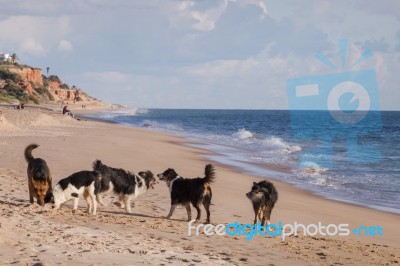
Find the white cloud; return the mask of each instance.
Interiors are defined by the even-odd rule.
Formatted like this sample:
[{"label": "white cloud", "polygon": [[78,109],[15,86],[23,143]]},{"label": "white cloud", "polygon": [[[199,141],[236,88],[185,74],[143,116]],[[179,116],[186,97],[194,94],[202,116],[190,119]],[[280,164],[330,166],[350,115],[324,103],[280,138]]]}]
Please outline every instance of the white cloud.
[{"label": "white cloud", "polygon": [[[388,5],[380,5],[371,0],[356,0],[352,3],[324,0],[297,1],[235,0],[203,1],[148,0],[126,1],[96,0],[84,1],[23,0],[16,1],[7,0],[0,11],[0,44],[2,52],[17,53],[22,64],[28,57],[28,64],[39,66],[50,66],[53,71],[76,85],[89,90],[96,96],[134,105],[138,100],[142,106],[166,107],[231,108],[287,108],[285,90],[287,78],[331,73],[332,69],[314,59],[314,53],[321,51],[341,67],[337,43],[338,39],[346,38],[358,48],[350,50],[355,58],[366,48],[375,49],[373,63],[366,62],[361,66],[376,67],[383,107],[388,106],[392,108],[400,101],[397,85],[400,79],[398,74],[400,51],[394,51],[399,44],[398,29],[400,24],[396,1],[388,0]],[[123,25],[118,22],[121,17],[125,18]]]},{"label": "white cloud", "polygon": [[193,19],[197,21],[192,27],[195,29],[202,31],[210,31],[214,29],[219,19],[226,9],[228,5],[228,0],[223,0],[223,2],[218,6],[214,8],[211,8],[203,12],[198,11],[194,11],[190,14],[192,14]]},{"label": "white cloud", "polygon": [[262,0],[245,0],[233,1],[231,0],[231,2],[234,2],[243,7],[246,7],[246,5],[252,5],[256,6],[260,8],[262,12],[260,16],[261,20],[262,19],[266,17],[270,15],[269,14],[266,3]]},{"label": "white cloud", "polygon": [[84,78],[88,79],[92,79],[100,82],[110,84],[108,83],[119,84],[129,82],[130,78],[131,80],[131,75],[116,71],[104,71],[102,72],[86,72],[83,74]]},{"label": "white cloud", "polygon": [[29,39],[24,40],[21,45],[20,48],[21,51],[35,55],[45,55],[46,53],[45,49],[42,44],[37,41],[33,39],[27,38]]},{"label": "white cloud", "polygon": [[69,52],[73,50],[73,46],[69,41],[65,40],[62,40],[60,41],[58,46],[59,50],[64,51],[65,51]]},{"label": "white cloud", "polygon": [[193,6],[194,6],[194,2],[192,1],[183,1],[177,4],[177,8],[179,11],[183,11],[187,10]]},{"label": "white cloud", "polygon": [[42,56],[47,54],[53,46],[60,48],[58,49],[67,50],[72,49],[72,45],[67,43],[64,38],[70,32],[70,22],[69,17],[65,16],[56,17],[36,16],[23,15],[19,16],[11,16],[1,21],[0,22],[0,42],[7,47],[17,47],[18,51],[12,51],[18,53],[25,53],[29,55]]}]

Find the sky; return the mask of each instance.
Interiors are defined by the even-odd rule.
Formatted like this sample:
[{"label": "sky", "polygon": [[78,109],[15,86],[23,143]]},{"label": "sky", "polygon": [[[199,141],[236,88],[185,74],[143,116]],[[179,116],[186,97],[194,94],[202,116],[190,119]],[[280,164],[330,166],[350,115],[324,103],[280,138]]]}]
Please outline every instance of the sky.
[{"label": "sky", "polygon": [[[277,109],[291,109],[286,86],[288,79],[328,75],[343,72],[373,69],[376,74],[378,97],[380,110],[400,110],[400,1],[394,0],[339,0],[335,1],[317,0],[214,0],[184,1],[162,0],[0,0],[0,53],[17,53],[20,63],[42,68],[45,75],[47,67],[51,68],[49,74],[56,74],[66,83],[77,86],[92,95],[107,102],[123,104],[132,107],[155,108]],[[339,40],[348,39],[347,53],[343,65],[340,57]],[[350,69],[351,65],[367,50],[372,51],[373,56]],[[338,68],[333,68],[316,59],[317,52],[324,55]]]}]

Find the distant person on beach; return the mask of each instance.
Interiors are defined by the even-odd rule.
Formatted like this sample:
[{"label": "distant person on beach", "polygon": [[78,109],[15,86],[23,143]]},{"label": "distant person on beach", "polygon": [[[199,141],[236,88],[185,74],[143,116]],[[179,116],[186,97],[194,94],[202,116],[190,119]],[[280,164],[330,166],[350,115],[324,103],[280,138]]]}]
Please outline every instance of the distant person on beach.
[{"label": "distant person on beach", "polygon": [[70,117],[74,117],[74,116],[68,108],[66,104],[63,109],[63,115],[66,114],[72,116]]},{"label": "distant person on beach", "polygon": [[19,110],[23,110],[24,108],[24,103],[20,103],[19,105],[14,107],[15,108]]}]

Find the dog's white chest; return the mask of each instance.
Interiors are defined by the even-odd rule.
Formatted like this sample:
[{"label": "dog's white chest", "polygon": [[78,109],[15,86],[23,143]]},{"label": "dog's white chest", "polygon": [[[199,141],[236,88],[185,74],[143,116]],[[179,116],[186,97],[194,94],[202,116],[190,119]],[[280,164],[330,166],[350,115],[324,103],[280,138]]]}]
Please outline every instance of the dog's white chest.
[{"label": "dog's white chest", "polygon": [[178,176],[176,178],[172,180],[169,184],[169,189],[170,193],[172,193],[173,185],[173,183],[178,179],[182,177]]}]

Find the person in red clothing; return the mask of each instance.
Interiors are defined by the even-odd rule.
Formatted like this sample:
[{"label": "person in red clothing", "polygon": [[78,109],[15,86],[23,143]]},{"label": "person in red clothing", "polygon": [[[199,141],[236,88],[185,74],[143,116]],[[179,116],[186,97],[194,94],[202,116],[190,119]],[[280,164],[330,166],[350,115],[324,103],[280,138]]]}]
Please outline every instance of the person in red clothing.
[{"label": "person in red clothing", "polygon": [[66,104],[63,109],[63,115],[66,114],[72,116],[70,117],[74,117],[74,116],[68,108]]}]

